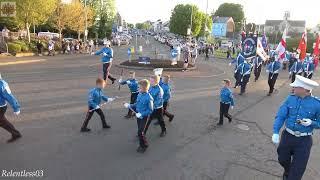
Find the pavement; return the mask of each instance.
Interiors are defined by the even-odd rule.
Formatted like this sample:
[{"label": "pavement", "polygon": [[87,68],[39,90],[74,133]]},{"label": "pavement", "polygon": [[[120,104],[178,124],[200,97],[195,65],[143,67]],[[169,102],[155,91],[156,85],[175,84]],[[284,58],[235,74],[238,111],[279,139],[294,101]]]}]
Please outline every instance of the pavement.
[{"label": "pavement", "polygon": [[[159,138],[160,128],[152,125],[148,133],[150,147],[145,154],[138,154],[136,150],[138,142],[135,136],[137,130],[135,119],[123,119],[127,111],[122,104],[129,101],[128,87],[123,86],[118,91],[118,85],[109,85],[105,90],[105,94],[109,96],[120,96],[117,100],[103,107],[108,123],[113,127],[109,130],[102,130],[99,117],[95,114],[89,124],[93,132],[85,134],[79,132],[85,116],[87,108],[86,102],[88,90],[94,86],[96,78],[102,75],[99,57],[80,54],[74,55],[59,55],[52,57],[31,57],[0,59],[0,71],[4,79],[8,81],[13,92],[22,105],[21,116],[17,117],[12,115],[12,109],[7,112],[8,119],[22,132],[23,138],[13,144],[7,144],[6,140],[11,136],[5,131],[0,129],[0,164],[1,176],[4,171],[28,171],[43,170],[44,176],[40,178],[25,178],[29,179],[64,180],[150,180],[279,180],[282,174],[282,169],[277,162],[276,147],[271,141],[273,121],[278,108],[289,92],[288,72],[282,71],[276,85],[277,90],[273,96],[267,97],[267,77],[264,72],[258,82],[249,82],[247,95],[238,97],[239,89],[234,89],[236,101],[235,109],[230,113],[235,117],[231,125],[227,122],[221,127],[216,126],[219,108],[219,90],[223,79],[228,78],[233,80],[232,68],[228,66],[229,60],[212,58],[206,62],[202,56],[198,60],[198,69],[190,72],[169,72],[172,76],[173,96],[170,109],[176,116],[172,123],[166,121],[168,132],[167,137]],[[320,156],[319,133],[314,134],[314,143],[307,171],[304,176],[304,180],[317,180],[320,175]],[[155,49],[169,58],[169,48],[151,40],[149,45],[143,45],[144,55],[152,56]],[[127,46],[114,47],[115,53],[114,64],[119,63],[127,59]],[[138,79],[144,78],[153,73],[150,71],[137,71]],[[121,69],[113,65],[112,74],[119,78]],[[8,177],[0,176],[0,179],[21,179],[16,177]],[[314,77],[319,83],[319,71]],[[146,39],[139,39],[138,43],[143,44]],[[314,91],[315,96],[320,93],[319,89]],[[124,68],[124,76],[129,72]]]}]

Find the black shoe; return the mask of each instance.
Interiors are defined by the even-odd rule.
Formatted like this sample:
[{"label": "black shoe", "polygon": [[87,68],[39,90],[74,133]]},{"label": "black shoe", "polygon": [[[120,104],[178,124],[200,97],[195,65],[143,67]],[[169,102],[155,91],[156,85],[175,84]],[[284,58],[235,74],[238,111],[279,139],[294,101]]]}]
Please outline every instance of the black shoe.
[{"label": "black shoe", "polygon": [[174,117],[174,115],[173,115],[169,118],[169,122],[173,122],[172,121]]},{"label": "black shoe", "polygon": [[244,93],[239,93],[238,95],[242,96]]},{"label": "black shoe", "polygon": [[267,96],[271,96],[271,93],[268,93]]},{"label": "black shoe", "polygon": [[124,117],[127,119],[131,118],[133,116],[129,115],[125,115]]},{"label": "black shoe", "polygon": [[116,80],[117,79],[113,79],[112,82],[112,84],[114,84]]},{"label": "black shoe", "polygon": [[20,134],[16,135],[13,135],[11,139],[7,140],[7,143],[11,143],[17,140],[23,136]]},{"label": "black shoe", "polygon": [[146,150],[146,148],[144,147],[139,146],[136,151],[139,153],[144,153]]},{"label": "black shoe", "polygon": [[232,121],[232,118],[229,118],[229,123],[233,122]]},{"label": "black shoe", "polygon": [[218,126],[222,126],[223,124],[224,123],[219,123],[221,122],[217,123]]},{"label": "black shoe", "polygon": [[285,173],[284,172],[282,180],[283,179],[284,180],[288,180],[288,175]]},{"label": "black shoe", "polygon": [[160,125],[158,121],[157,121],[152,124],[156,126]]},{"label": "black shoe", "polygon": [[104,125],[103,128],[104,129],[110,129],[112,127],[108,125]]},{"label": "black shoe", "polygon": [[160,135],[160,137],[162,137],[166,136],[167,132],[166,134],[166,131],[162,131]]},{"label": "black shoe", "polygon": [[81,128],[80,132],[90,132],[91,130],[92,129],[86,128]]}]

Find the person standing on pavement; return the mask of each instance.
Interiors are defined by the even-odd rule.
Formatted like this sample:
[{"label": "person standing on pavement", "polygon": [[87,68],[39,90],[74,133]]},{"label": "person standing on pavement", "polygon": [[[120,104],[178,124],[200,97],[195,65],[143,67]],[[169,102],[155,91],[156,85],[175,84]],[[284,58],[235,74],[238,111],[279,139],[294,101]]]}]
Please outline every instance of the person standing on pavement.
[{"label": "person standing on pavement", "polygon": [[[312,96],[311,91],[316,87],[320,85],[316,82],[311,80],[298,75],[297,74],[295,81],[289,85],[294,88],[294,93],[288,96],[284,103],[280,107],[274,121],[273,130],[272,143],[279,144],[277,150],[279,163],[284,169],[283,180],[301,180],[306,169],[309,158],[312,145],[312,141],[313,129],[320,129],[320,100],[316,97]],[[281,141],[279,135],[280,130],[285,123],[285,127],[282,132]]]},{"label": "person standing on pavement", "polygon": [[104,114],[102,110],[101,109],[102,103],[101,105],[101,100],[105,101],[106,102],[111,102],[115,100],[115,98],[110,98],[106,96],[103,94],[103,90],[106,86],[106,82],[103,79],[99,78],[96,81],[96,87],[90,90],[88,94],[88,112],[87,112],[85,120],[82,126],[80,131],[83,132],[88,132],[92,130],[88,128],[87,127],[87,126],[94,112],[97,112],[101,119],[103,129],[107,129],[111,128],[106,122]]},{"label": "person standing on pavement", "polygon": [[152,96],[148,93],[150,85],[149,81],[145,79],[140,81],[139,82],[139,93],[137,99],[137,101],[133,104],[124,103],[124,107],[126,108],[135,110],[137,119],[138,131],[139,142],[139,146],[137,150],[137,152],[142,153],[144,153],[148,147],[149,146],[146,139],[145,134],[145,129],[147,125],[147,124],[150,120],[150,116],[153,111],[153,100]]},{"label": "person standing on pavement", "polygon": [[110,70],[112,65],[113,55],[113,51],[112,49],[109,41],[105,41],[104,43],[105,47],[104,47],[100,50],[95,53],[94,54],[94,55],[98,55],[102,54],[103,55],[101,60],[103,64],[103,80],[104,78],[105,82],[108,77],[112,82],[113,85],[116,79],[110,74]]},{"label": "person standing on pavement", "polygon": [[[124,85],[127,84],[129,89],[130,89],[131,94],[130,99],[130,104],[134,104],[135,103],[139,92],[138,87],[139,89],[138,85],[138,81],[135,78],[135,73],[134,71],[130,71],[129,74],[130,74],[130,78],[126,80],[119,79],[119,83],[120,85]],[[128,113],[125,117],[126,118],[131,118],[132,116],[133,111],[130,109],[129,108]]]},{"label": "person standing on pavement", "polygon": [[19,115],[20,113],[20,105],[12,93],[7,82],[2,79],[1,74],[0,75],[0,127],[1,127],[8,131],[13,136],[6,142],[10,143],[13,142],[22,137],[20,132],[8,121],[5,115],[7,108],[7,101],[13,109],[15,115]]},{"label": "person standing on pavement", "polygon": [[254,58],[253,62],[254,70],[255,79],[255,83],[259,78],[261,73],[262,67],[262,58],[258,55]]},{"label": "person standing on pavement", "polygon": [[233,109],[235,104],[234,101],[233,94],[230,88],[231,86],[231,82],[229,79],[225,79],[224,81],[223,79],[224,85],[225,86],[221,89],[220,94],[220,117],[219,121],[217,125],[221,126],[222,124],[223,126],[223,119],[224,117],[228,118],[230,124],[232,121],[232,117],[229,113],[229,108]]},{"label": "person standing on pavement", "polygon": [[267,96],[271,96],[272,92],[273,94],[275,84],[278,77],[279,71],[281,67],[281,64],[278,59],[276,62],[275,58],[276,58],[274,55],[272,58],[271,56],[271,60],[270,62],[267,66],[267,70],[266,70],[269,75],[268,76],[269,94],[268,92]]}]

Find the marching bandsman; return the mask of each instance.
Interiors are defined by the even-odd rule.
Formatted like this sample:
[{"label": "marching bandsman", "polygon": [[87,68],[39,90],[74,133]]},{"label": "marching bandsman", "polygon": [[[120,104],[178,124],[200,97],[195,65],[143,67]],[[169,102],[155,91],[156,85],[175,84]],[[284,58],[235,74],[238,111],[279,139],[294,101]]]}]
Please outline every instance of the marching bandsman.
[{"label": "marching bandsman", "polygon": [[262,66],[262,62],[263,62],[261,57],[258,55],[254,58],[253,62],[254,72],[255,78],[255,82],[259,79],[261,72]]},{"label": "marching bandsman", "polygon": [[270,62],[267,66],[267,73],[269,73],[268,78],[269,91],[268,96],[271,96],[272,92],[273,94],[275,84],[278,77],[279,71],[281,67],[281,63],[277,60],[274,59],[276,58],[274,55],[272,58],[271,56]]},{"label": "marching bandsman", "polygon": [[241,85],[240,78],[240,73],[239,75],[240,71],[239,73],[238,68],[245,60],[244,56],[240,53],[239,53],[236,59],[235,59],[230,63],[229,64],[230,67],[232,64],[236,64],[235,65],[234,77],[236,81],[234,89],[235,88],[236,88]]},{"label": "marching bandsman", "polygon": [[152,119],[156,118],[161,128],[161,132],[160,137],[164,137],[166,134],[166,129],[163,117],[163,94],[164,94],[163,90],[160,86],[159,84],[160,78],[158,75],[154,75],[150,77],[150,82],[151,86],[149,90],[149,92],[152,97],[154,101],[154,105],[153,112],[152,112],[150,120],[147,123],[146,127],[144,131],[144,133],[145,135],[150,125]]},{"label": "marching bandsman", "polygon": [[22,137],[20,132],[8,121],[5,115],[7,108],[7,101],[13,109],[15,115],[19,115],[20,113],[20,105],[12,93],[7,82],[2,79],[1,74],[0,75],[0,127],[1,127],[8,131],[13,136],[6,142],[10,143],[13,142]]},{"label": "marching bandsman", "polygon": [[173,120],[174,116],[173,114],[169,113],[167,109],[169,105],[169,101],[171,97],[171,88],[169,83],[170,79],[170,75],[164,75],[162,79],[162,83],[160,85],[163,90],[164,94],[163,95],[163,115],[168,117],[169,118],[169,122],[171,122]]},{"label": "marching bandsman", "polygon": [[289,72],[291,76],[291,82],[293,83],[295,80],[296,75],[302,75],[303,71],[303,66],[300,60],[299,59],[299,54],[297,54],[295,58],[295,61],[291,67]]},{"label": "marching bandsman", "polygon": [[241,87],[241,90],[239,95],[243,95],[245,93],[247,84],[249,82],[251,71],[252,66],[245,60],[242,64],[239,65],[237,70],[239,73],[239,79]]},{"label": "marching bandsman", "polygon": [[137,101],[133,104],[124,103],[125,108],[134,109],[136,113],[138,129],[139,145],[137,152],[142,153],[144,153],[148,147],[149,146],[146,139],[145,134],[144,132],[148,122],[150,121],[150,116],[153,111],[153,100],[152,96],[148,93],[150,85],[149,81],[145,79],[140,81],[139,82],[139,87],[140,91],[137,98]]},{"label": "marching bandsman", "polygon": [[113,85],[116,79],[110,74],[110,70],[112,65],[113,55],[113,51],[111,47],[111,43],[108,41],[104,41],[104,43],[105,47],[104,47],[100,50],[95,53],[92,54],[97,55],[103,54],[101,55],[103,55],[101,60],[103,64],[103,80],[104,78],[105,82],[108,77],[112,82]]},{"label": "marching bandsman", "polygon": [[303,64],[304,77],[309,78],[307,79],[311,79],[312,78],[315,67],[313,61],[314,60],[310,57],[306,57],[306,58]]},{"label": "marching bandsman", "polygon": [[[130,104],[134,104],[135,103],[139,92],[138,87],[138,82],[135,78],[135,73],[134,71],[130,71],[129,74],[130,74],[130,78],[126,80],[124,80],[120,79],[119,82],[120,85],[124,85],[127,84],[128,88],[129,88],[131,93],[130,100]],[[128,113],[125,117],[126,118],[130,118],[132,117],[132,113],[133,113],[131,109],[130,110],[129,108]]]},{"label": "marching bandsman", "polygon": [[231,84],[231,81],[227,79],[225,79],[224,81],[223,79],[224,85],[225,86],[221,89],[220,94],[220,117],[219,121],[217,125],[223,125],[223,119],[224,117],[228,118],[230,124],[232,121],[232,117],[229,113],[229,108],[233,109],[234,107],[234,101],[233,94],[230,88]]},{"label": "marching bandsman", "polygon": [[111,102],[115,100],[115,98],[110,98],[106,96],[103,94],[103,90],[106,86],[106,82],[103,79],[99,78],[96,81],[96,87],[90,90],[88,94],[88,112],[87,112],[85,120],[82,126],[80,131],[83,132],[88,132],[92,130],[88,128],[87,127],[87,126],[94,112],[97,112],[101,119],[103,129],[109,129],[110,127],[106,122],[104,114],[102,110],[101,109],[101,102],[102,100],[106,102]]},{"label": "marching bandsman", "polygon": [[[320,85],[316,82],[298,75],[297,74],[295,81],[289,85],[294,88],[294,93],[288,97],[279,109],[274,122],[272,142],[279,145],[277,149],[279,163],[284,169],[283,180],[301,180],[307,166],[308,161],[312,144],[313,129],[320,129],[320,100],[316,97],[312,96],[311,91],[316,87]],[[280,141],[279,132],[283,125],[285,125]]]}]

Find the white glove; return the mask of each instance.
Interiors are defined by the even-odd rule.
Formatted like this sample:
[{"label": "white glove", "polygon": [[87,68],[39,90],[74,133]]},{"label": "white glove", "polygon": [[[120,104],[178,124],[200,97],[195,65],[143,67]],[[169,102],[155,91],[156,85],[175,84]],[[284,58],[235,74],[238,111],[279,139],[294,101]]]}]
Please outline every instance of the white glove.
[{"label": "white glove", "polygon": [[124,107],[127,108],[131,107],[130,106],[130,104],[128,103],[124,103]]},{"label": "white glove", "polygon": [[19,115],[20,114],[20,110],[13,113],[16,115]]},{"label": "white glove", "polygon": [[107,56],[107,53],[103,53],[103,56]]},{"label": "white glove", "polygon": [[132,84],[131,83],[129,80],[125,82],[128,84]]},{"label": "white glove", "polygon": [[94,109],[94,110],[99,109],[100,109],[100,106],[98,104]]},{"label": "white glove", "polygon": [[94,51],[93,53],[92,51],[91,55],[95,55]]},{"label": "white glove", "polygon": [[107,99],[109,103],[110,102],[111,102],[115,100],[115,98],[109,98]]},{"label": "white glove", "polygon": [[293,74],[291,73],[293,72],[289,72],[289,75]]},{"label": "white glove", "polygon": [[122,81],[122,79],[119,79],[118,82],[121,83]]},{"label": "white glove", "polygon": [[231,106],[232,111],[234,108],[234,106]]},{"label": "white glove", "polygon": [[233,63],[229,63],[229,66],[233,65],[231,64]]},{"label": "white glove", "polygon": [[139,118],[143,117],[142,116],[141,113],[136,113],[136,117]]},{"label": "white glove", "polygon": [[301,123],[301,125],[306,126],[306,127],[311,125],[312,124],[312,120],[311,119],[307,119],[305,118],[300,121]]},{"label": "white glove", "polygon": [[280,140],[279,134],[273,134],[272,137],[272,142],[275,144],[279,144]]}]

